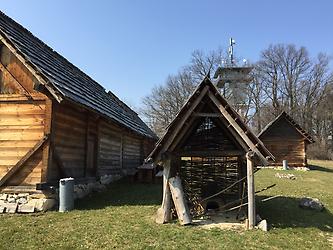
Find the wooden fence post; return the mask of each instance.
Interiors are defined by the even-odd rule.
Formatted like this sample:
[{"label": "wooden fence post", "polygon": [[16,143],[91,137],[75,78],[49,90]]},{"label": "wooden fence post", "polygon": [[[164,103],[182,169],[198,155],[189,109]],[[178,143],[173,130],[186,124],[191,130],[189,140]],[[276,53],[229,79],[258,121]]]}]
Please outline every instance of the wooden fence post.
[{"label": "wooden fence post", "polygon": [[163,199],[161,208],[159,208],[157,212],[156,223],[163,224],[171,221],[171,195],[170,188],[168,182],[168,181],[170,177],[171,159],[167,159],[164,163],[163,172]]},{"label": "wooden fence post", "polygon": [[253,229],[256,223],[255,200],[254,179],[254,174],[253,169],[254,171],[254,165],[253,161],[254,153],[251,151],[246,154],[247,162],[247,175],[248,195],[248,213],[249,229]]}]

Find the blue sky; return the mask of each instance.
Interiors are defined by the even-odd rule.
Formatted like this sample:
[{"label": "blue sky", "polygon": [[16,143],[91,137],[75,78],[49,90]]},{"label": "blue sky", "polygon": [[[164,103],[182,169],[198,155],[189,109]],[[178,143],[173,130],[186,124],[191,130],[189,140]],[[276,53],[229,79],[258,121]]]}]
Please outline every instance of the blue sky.
[{"label": "blue sky", "polygon": [[321,51],[333,56],[333,1],[280,0],[276,1],[254,0],[250,1],[178,0],[159,1],[155,0],[98,0],[59,0],[55,1],[47,0],[1,0],[1,10],[27,28],[33,33],[101,84],[132,106],[139,107],[143,96],[149,94],[153,86],[163,83],[169,74],[174,74],[190,60],[191,52],[196,49],[208,51],[221,47],[226,47],[231,36],[236,40],[236,54],[255,62],[259,57],[260,51],[275,43],[290,43],[307,47],[312,57]]}]

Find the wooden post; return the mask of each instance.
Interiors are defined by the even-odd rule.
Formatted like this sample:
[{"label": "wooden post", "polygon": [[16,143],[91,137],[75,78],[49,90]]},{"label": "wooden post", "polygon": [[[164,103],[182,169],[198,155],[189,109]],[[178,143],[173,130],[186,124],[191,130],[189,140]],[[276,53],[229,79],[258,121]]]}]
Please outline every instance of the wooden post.
[{"label": "wooden post", "polygon": [[167,159],[164,164],[163,173],[163,199],[161,208],[159,208],[157,212],[156,223],[163,224],[171,221],[171,195],[170,188],[168,182],[170,176],[171,160]]},{"label": "wooden post", "polygon": [[181,225],[185,225],[193,223],[192,222],[191,216],[185,199],[180,177],[176,176],[169,179],[169,183],[173,201],[174,202],[177,214],[179,220]]},{"label": "wooden post", "polygon": [[41,182],[47,182],[48,180],[48,173],[51,167],[52,157],[52,153],[50,149],[50,142],[53,135],[51,132],[52,132],[52,102],[50,99],[46,99],[45,102],[45,116],[44,131],[44,135],[50,136],[50,140],[44,143],[43,150],[42,162],[41,177]]},{"label": "wooden post", "polygon": [[254,169],[254,165],[253,161],[254,153],[251,151],[250,151],[246,154],[247,162],[247,175],[248,195],[248,213],[249,229],[253,229],[256,223],[255,200],[254,179],[254,175],[253,171]]}]

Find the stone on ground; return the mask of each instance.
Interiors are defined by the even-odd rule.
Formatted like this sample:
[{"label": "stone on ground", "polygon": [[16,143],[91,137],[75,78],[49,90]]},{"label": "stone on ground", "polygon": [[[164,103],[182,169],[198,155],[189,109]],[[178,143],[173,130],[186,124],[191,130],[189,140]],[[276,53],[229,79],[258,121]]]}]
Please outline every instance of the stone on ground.
[{"label": "stone on ground", "polygon": [[319,211],[323,211],[324,207],[324,205],[318,200],[320,199],[308,197],[305,197],[300,200],[299,205],[301,208],[305,208],[314,210]]},{"label": "stone on ground", "polygon": [[35,209],[36,208],[32,205],[26,204],[20,204],[22,205],[18,205],[17,212],[22,213],[33,213]]},{"label": "stone on ground", "polygon": [[6,208],[5,212],[8,213],[15,213],[17,209],[17,205],[18,207],[17,203],[8,203],[6,204]]},{"label": "stone on ground", "polygon": [[261,220],[258,224],[257,227],[263,231],[267,232],[268,230],[268,225],[267,220],[263,219],[265,220]]}]

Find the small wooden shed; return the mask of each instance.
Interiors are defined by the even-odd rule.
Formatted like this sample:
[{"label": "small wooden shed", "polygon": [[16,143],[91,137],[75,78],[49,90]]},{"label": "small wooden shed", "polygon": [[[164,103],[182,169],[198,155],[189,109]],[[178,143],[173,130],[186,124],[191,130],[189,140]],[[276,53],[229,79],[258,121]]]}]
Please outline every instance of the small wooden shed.
[{"label": "small wooden shed", "polygon": [[[249,212],[250,228],[255,224],[254,189],[253,170],[257,164],[265,165],[269,157],[274,158],[257,137],[250,130],[235,111],[220,94],[207,76],[200,84],[168,127],[166,133],[158,142],[149,159],[163,166],[163,199],[162,206],[158,213],[157,222],[164,223],[170,221],[171,193],[181,224],[191,223],[191,216],[195,214],[195,205],[200,203],[205,210],[211,201],[206,197],[212,197],[215,204],[222,206],[232,201],[239,200],[244,192],[249,198]],[[177,182],[175,178],[181,179],[181,188],[173,188]],[[176,192],[182,189],[184,192]],[[222,190],[226,191],[218,194]]]},{"label": "small wooden shed", "polygon": [[38,187],[42,189],[58,182],[59,178],[66,177],[73,177],[79,182],[88,182],[104,175],[112,175],[123,176],[132,174],[153,148],[157,137],[139,117],[135,112],[113,94],[105,89],[95,81],[20,25],[4,14],[0,12],[0,187],[3,192],[33,191]]},{"label": "small wooden shed", "polygon": [[307,148],[307,145],[314,142],[313,138],[298,124],[284,111],[278,116],[263,129],[258,136],[260,139],[275,157],[275,162],[270,162],[270,165],[277,166],[282,166],[282,161],[287,160],[289,166],[294,167],[307,167],[307,156],[306,152]]}]

